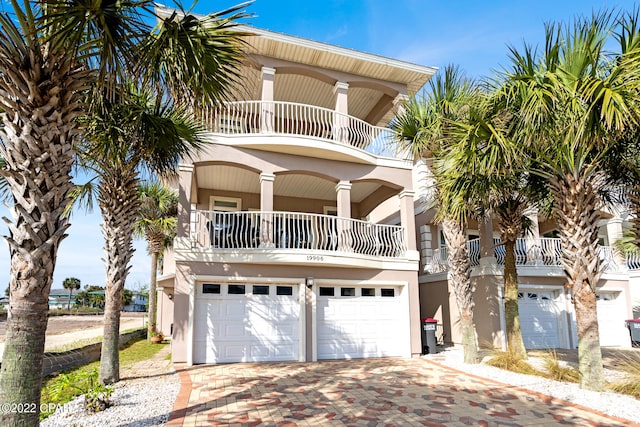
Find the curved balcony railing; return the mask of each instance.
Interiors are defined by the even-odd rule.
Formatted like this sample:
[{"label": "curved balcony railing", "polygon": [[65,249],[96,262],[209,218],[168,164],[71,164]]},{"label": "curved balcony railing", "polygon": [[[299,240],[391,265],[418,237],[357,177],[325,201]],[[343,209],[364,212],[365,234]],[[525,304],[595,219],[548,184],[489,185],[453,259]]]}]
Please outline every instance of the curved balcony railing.
[{"label": "curved balcony railing", "polygon": [[[562,250],[560,238],[548,238],[530,239],[520,238],[516,240],[515,250],[516,266],[561,266],[561,256]],[[640,269],[640,256],[631,254],[626,255],[626,266],[624,257],[620,256],[612,246],[599,246],[599,255],[602,262],[603,270],[609,272],[620,272],[626,270]],[[441,248],[433,251],[432,257],[426,261],[425,271],[432,273],[441,272],[448,270],[447,248]],[[472,267],[478,266],[480,257],[480,243],[478,238],[467,241],[467,247]],[[497,265],[504,265],[505,259],[505,248],[500,238],[494,238],[494,254]]]},{"label": "curved balcony railing", "polygon": [[196,210],[193,217],[191,232],[192,247],[200,249],[223,250],[272,250],[279,249],[308,250],[328,252],[343,252],[387,258],[403,258],[408,250],[404,238],[404,227],[372,223],[364,221],[327,215],[290,212],[275,212],[255,211],[227,212]]},{"label": "curved balcony railing", "polygon": [[217,108],[207,108],[203,113],[204,122],[211,132],[229,135],[272,134],[291,135],[300,135],[325,139],[340,145],[350,146],[376,156],[409,159],[408,153],[399,150],[394,137],[394,133],[391,129],[375,126],[360,119],[325,108],[297,103],[273,101],[239,101],[225,103]]}]

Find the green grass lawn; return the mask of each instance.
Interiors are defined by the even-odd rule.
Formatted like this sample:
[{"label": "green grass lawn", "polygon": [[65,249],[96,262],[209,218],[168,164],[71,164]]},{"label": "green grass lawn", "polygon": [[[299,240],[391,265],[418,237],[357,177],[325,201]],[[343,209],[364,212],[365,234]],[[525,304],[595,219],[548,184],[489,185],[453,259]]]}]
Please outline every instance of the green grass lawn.
[{"label": "green grass lawn", "polygon": [[[167,344],[152,344],[143,338],[130,344],[119,352],[120,360],[120,368],[126,368],[138,362],[151,358]],[[66,388],[55,400],[52,395],[52,391],[56,384],[60,380],[58,376],[51,376],[44,379],[41,397],[41,404],[57,404],[61,405],[71,400],[80,393],[72,388]],[[74,375],[80,375],[99,368],[99,360],[64,372],[65,374]],[[50,415],[50,412],[42,412],[39,418],[43,419]]]}]

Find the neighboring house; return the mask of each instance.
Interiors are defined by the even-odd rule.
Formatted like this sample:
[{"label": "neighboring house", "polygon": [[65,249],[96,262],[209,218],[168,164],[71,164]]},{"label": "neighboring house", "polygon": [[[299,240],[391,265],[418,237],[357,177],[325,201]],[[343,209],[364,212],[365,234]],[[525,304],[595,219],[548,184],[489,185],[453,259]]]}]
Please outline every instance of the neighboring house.
[{"label": "neighboring house", "polygon": [[[566,281],[560,262],[561,244],[555,233],[556,225],[553,220],[540,219],[534,210],[527,213],[533,226],[531,234],[518,240],[516,247],[516,258],[519,280],[519,308],[523,339],[527,348],[577,348],[577,336],[575,314],[570,292],[565,286]],[[438,318],[441,324],[442,340],[449,343],[460,343],[461,338],[458,326],[458,312],[453,292],[447,281],[447,253],[441,227],[433,222],[432,184],[428,167],[423,161],[416,164],[416,214],[417,244],[421,250],[420,283],[421,316]],[[640,297],[640,272],[634,271],[640,267],[640,260],[624,259],[612,249],[613,243],[622,236],[625,214],[605,212],[600,231],[600,251],[606,270],[597,286],[597,307],[601,346],[630,346],[629,332],[625,326],[625,320],[633,317],[632,287],[635,286],[636,298]],[[490,221],[484,224],[470,221],[467,232],[469,252],[473,268],[472,279],[475,289],[475,318],[479,343],[484,346],[505,347],[505,324],[503,306],[503,279],[504,247],[500,245],[500,234]],[[638,284],[630,285],[630,277],[636,277]]]},{"label": "neighboring house", "polygon": [[[242,69],[242,83],[221,108],[206,111],[210,144],[179,166],[179,224],[173,250],[165,254],[163,272],[158,281],[158,324],[163,334],[172,334],[172,361],[198,363],[292,360],[297,361],[415,355],[421,353],[418,284],[418,252],[416,248],[412,164],[405,153],[397,152],[387,125],[393,117],[396,104],[425,85],[436,69],[254,28],[244,28],[255,35],[247,38],[249,59]],[[390,198],[400,207],[397,222],[381,223],[368,220],[369,213]]]},{"label": "neighboring house", "polygon": [[69,290],[65,289],[51,289],[49,296],[49,309],[65,309],[69,307],[76,307],[75,295],[81,290],[72,290],[70,306],[69,303]]},{"label": "neighboring house", "polygon": [[0,298],[0,308],[1,306],[4,311],[7,311],[9,307],[9,297],[3,296],[1,297]]},{"label": "neighboring house", "polygon": [[132,299],[131,303],[123,307],[123,311],[130,312],[144,312],[147,310],[148,302],[148,295],[138,292],[133,292]]}]

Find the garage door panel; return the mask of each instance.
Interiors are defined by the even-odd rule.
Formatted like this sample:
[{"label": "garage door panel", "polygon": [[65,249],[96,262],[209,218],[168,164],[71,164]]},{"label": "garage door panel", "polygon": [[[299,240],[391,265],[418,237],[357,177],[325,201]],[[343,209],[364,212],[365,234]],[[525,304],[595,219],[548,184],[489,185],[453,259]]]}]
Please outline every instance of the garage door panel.
[{"label": "garage door panel", "polygon": [[[226,287],[222,287],[223,293],[215,297],[207,296],[196,300],[196,309],[194,315],[194,363],[252,362],[297,360],[299,351],[299,314],[300,308],[296,297],[297,291],[294,290],[294,296],[284,296],[276,295],[276,286],[270,284],[269,295],[237,294],[226,294]],[[249,285],[244,287],[249,293],[253,287]]]},{"label": "garage door panel", "polygon": [[543,292],[535,290],[523,290],[518,294],[519,312],[523,340],[526,348],[530,349],[561,348],[560,339],[560,332],[561,312],[552,292]]},{"label": "garage door panel", "polygon": [[226,300],[224,307],[224,317],[228,319],[238,320],[241,321],[245,319],[247,315],[247,309],[245,301]]},{"label": "garage door panel", "polygon": [[407,354],[403,349],[408,348],[409,344],[399,331],[405,330],[404,319],[399,289],[395,289],[395,297],[381,297],[379,289],[374,296],[362,296],[361,289],[356,286],[355,296],[340,296],[339,287],[335,291],[334,296],[326,296],[318,295],[317,300],[317,355],[319,359],[332,359],[395,356],[401,356]]},{"label": "garage door panel", "polygon": [[624,302],[620,292],[597,292],[597,313],[600,341],[601,346],[628,346],[630,343],[629,332],[625,325],[626,313]]}]

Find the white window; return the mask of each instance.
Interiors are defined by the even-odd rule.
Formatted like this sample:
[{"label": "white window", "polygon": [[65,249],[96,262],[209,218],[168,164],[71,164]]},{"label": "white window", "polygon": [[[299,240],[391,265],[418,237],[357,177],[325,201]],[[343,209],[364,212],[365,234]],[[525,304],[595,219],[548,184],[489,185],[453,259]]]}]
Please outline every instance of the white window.
[{"label": "white window", "polygon": [[215,211],[223,211],[225,212],[240,211],[242,207],[242,199],[238,198],[212,196],[210,196],[210,210]]},{"label": "white window", "polygon": [[337,207],[335,206],[324,206],[324,213],[325,215],[336,216],[338,215]]}]

